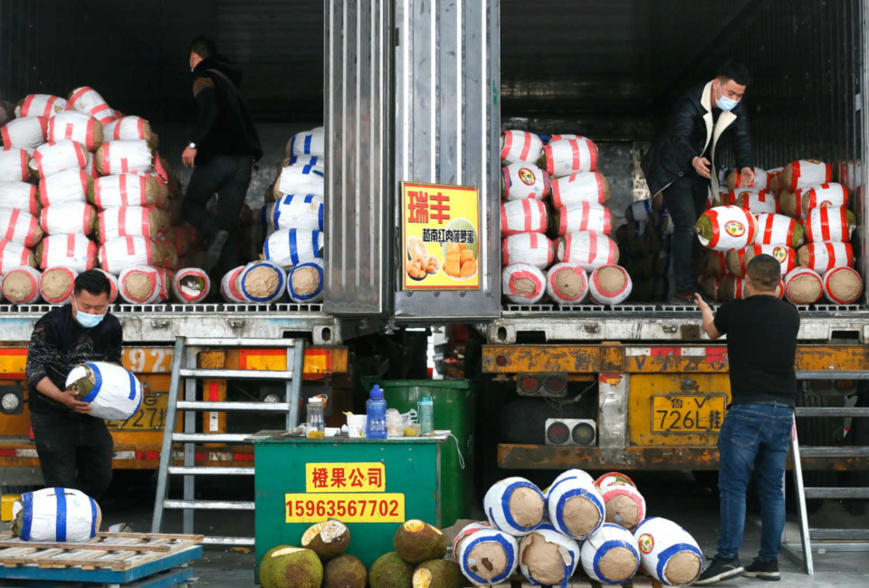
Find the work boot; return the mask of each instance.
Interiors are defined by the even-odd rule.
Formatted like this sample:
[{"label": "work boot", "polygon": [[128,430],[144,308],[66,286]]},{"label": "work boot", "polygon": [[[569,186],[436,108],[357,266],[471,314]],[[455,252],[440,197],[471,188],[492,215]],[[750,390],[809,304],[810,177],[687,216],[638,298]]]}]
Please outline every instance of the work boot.
[{"label": "work boot", "polygon": [[209,244],[206,252],[205,261],[205,268],[206,272],[211,272],[219,262],[225,245],[229,235],[227,231],[222,230],[217,232],[212,240]]},{"label": "work boot", "polygon": [[685,295],[673,294],[668,300],[668,304],[678,306],[694,306],[695,304],[693,296],[689,295]]},{"label": "work boot", "polygon": [[727,559],[722,558],[716,555],[707,568],[693,584],[700,586],[715,584],[726,579],[741,576],[745,571],[740,562],[738,557]]},{"label": "work boot", "polygon": [[769,562],[765,562],[755,559],[751,564],[744,569],[744,575],[750,577],[768,581],[780,581],[780,576],[779,569],[777,560]]}]

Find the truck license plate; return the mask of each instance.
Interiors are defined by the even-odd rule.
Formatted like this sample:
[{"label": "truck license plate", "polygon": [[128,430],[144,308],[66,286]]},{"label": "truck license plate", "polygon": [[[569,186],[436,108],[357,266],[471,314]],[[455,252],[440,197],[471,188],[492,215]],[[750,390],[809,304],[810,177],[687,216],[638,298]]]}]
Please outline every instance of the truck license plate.
[{"label": "truck license plate", "polygon": [[149,393],[143,396],[143,400],[138,412],[125,421],[111,421],[107,422],[107,426],[111,430],[144,431],[160,431],[164,428],[167,409],[168,397],[168,393]]},{"label": "truck license plate", "polygon": [[656,395],[651,397],[652,407],[652,432],[663,433],[698,433],[719,432],[724,419],[727,399],[725,394],[710,394],[708,395]]}]

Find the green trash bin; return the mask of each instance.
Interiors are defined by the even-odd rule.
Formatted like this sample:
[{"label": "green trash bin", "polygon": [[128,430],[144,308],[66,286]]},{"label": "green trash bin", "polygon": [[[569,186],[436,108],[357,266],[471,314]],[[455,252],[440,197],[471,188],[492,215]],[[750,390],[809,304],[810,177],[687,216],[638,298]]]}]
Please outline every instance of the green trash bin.
[{"label": "green trash bin", "polygon": [[388,408],[394,408],[403,413],[417,408],[417,403],[425,396],[432,397],[434,408],[434,428],[440,430],[450,430],[455,437],[442,447],[441,470],[441,525],[445,528],[453,525],[457,520],[470,518],[475,497],[473,480],[474,430],[474,384],[467,380],[380,380],[366,376],[361,382],[368,391],[376,383],[383,389]]}]

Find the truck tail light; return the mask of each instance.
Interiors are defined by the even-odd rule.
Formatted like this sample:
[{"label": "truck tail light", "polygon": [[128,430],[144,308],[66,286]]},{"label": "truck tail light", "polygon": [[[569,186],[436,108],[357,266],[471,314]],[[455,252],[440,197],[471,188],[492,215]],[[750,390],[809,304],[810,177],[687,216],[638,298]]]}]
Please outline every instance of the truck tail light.
[{"label": "truck tail light", "polygon": [[545,390],[548,392],[547,396],[558,397],[562,397],[566,395],[568,382],[566,376],[559,374],[558,374],[547,377],[544,381],[543,385]]},{"label": "truck tail light", "polygon": [[582,446],[586,447],[595,446],[596,442],[596,422],[592,419],[547,419],[545,424],[546,432],[546,444],[560,446]]},{"label": "truck tail light", "polygon": [[560,398],[567,396],[568,379],[566,374],[550,373],[542,374],[519,374],[517,378],[517,393],[521,396]]},{"label": "truck tail light", "polygon": [[23,410],[23,393],[20,388],[13,386],[5,386],[7,391],[0,392],[0,412],[7,415],[20,414]]},{"label": "truck tail light", "polygon": [[531,375],[520,375],[517,380],[518,389],[517,391],[520,396],[537,396],[541,386],[541,381],[537,376]]}]

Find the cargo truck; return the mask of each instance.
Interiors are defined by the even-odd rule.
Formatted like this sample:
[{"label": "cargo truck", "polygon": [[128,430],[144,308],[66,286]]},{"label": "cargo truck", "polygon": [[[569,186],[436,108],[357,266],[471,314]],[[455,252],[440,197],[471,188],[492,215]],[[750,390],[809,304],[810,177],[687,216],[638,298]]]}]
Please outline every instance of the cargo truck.
[{"label": "cargo truck", "polygon": [[[513,0],[340,0],[250,3],[237,0],[125,3],[91,0],[47,8],[38,3],[10,0],[0,4],[0,48],[9,66],[0,71],[0,98],[9,103],[33,91],[63,93],[83,83],[98,88],[117,108],[147,117],[161,135],[162,151],[177,169],[193,111],[185,66],[189,37],[208,33],[246,72],[244,85],[267,155],[248,195],[255,205],[292,132],[321,123],[326,126],[326,285],[323,305],[230,305],[117,307],[128,345],[125,362],[148,380],[153,398],[166,391],[169,346],[176,335],[276,338],[304,335],[314,346],[306,358],[306,373],[344,374],[370,366],[361,338],[388,339],[404,329],[466,323],[479,334],[480,359],[467,367],[484,381],[477,435],[481,462],[508,469],[592,468],[709,470],[717,466],[715,442],[729,391],[725,346],[705,340],[696,309],[658,303],[576,307],[503,305],[500,290],[500,131],[511,128],[586,135],[601,146],[601,170],[613,185],[612,211],[617,217],[630,202],[648,196],[638,163],[672,101],[688,86],[709,80],[720,61],[730,56],[748,63],[754,78],[747,95],[758,167],[772,168],[808,156],[830,162],[852,194],[860,224],[854,242],[857,269],[867,276],[866,235],[867,125],[865,1],[768,0],[714,3],[685,0],[622,0],[530,3]],[[457,291],[407,289],[403,285],[402,181],[475,187],[479,196],[478,288]],[[841,389],[868,361],[869,311],[863,301],[852,305],[817,305],[801,309],[799,371],[841,373]],[[29,330],[44,308],[1,307],[0,337],[8,349],[0,354],[0,370],[18,395]],[[144,412],[114,434],[121,454],[142,457],[117,466],[153,468],[161,427]],[[24,415],[0,416],[2,466],[34,465]],[[827,460],[821,452],[806,460],[809,467],[838,470],[866,466],[867,454]],[[270,369],[266,355],[253,350],[224,358],[230,365]],[[842,422],[818,421],[816,444],[829,445]],[[825,404],[842,398],[817,393],[818,386],[804,390],[802,402]],[[335,401],[349,403],[350,378],[341,375]],[[147,421],[148,433],[130,432],[130,426]]]}]

